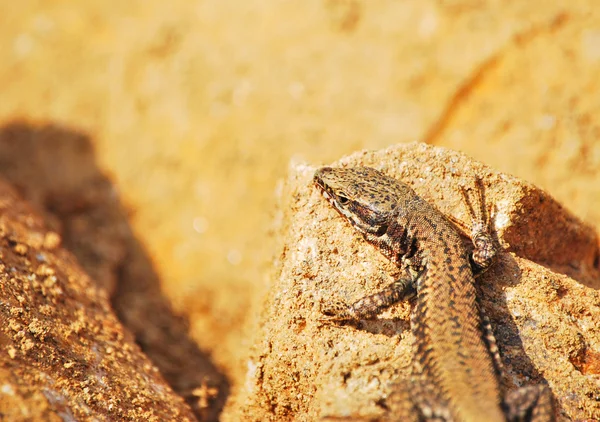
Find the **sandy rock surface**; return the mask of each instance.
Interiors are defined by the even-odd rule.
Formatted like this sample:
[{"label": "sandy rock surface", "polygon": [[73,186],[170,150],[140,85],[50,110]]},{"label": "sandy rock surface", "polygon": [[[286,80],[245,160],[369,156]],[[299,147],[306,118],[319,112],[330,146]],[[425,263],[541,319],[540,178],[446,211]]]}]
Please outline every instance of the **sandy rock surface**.
[{"label": "sandy rock surface", "polygon": [[15,192],[5,181],[0,181],[0,309],[2,349],[0,356],[1,377],[0,412],[6,421],[126,420],[137,421],[196,420],[191,410],[166,382],[157,369],[134,342],[134,338],[117,319],[110,306],[106,290],[99,286],[82,270],[74,257],[61,246],[61,237],[55,232],[47,230],[43,221]]},{"label": "sandy rock surface", "polygon": [[[493,223],[501,248],[498,260],[479,280],[483,305],[491,319],[507,372],[504,382],[506,389],[547,381],[557,401],[561,420],[600,418],[600,366],[600,295],[598,291],[599,260],[598,237],[594,231],[567,211],[545,192],[517,178],[495,171],[456,152],[419,144],[408,144],[373,152],[356,153],[333,164],[345,166],[372,166],[408,184],[443,212],[469,225],[469,218],[459,191],[460,186],[472,186],[476,176],[484,182],[486,203],[493,204]],[[374,321],[363,321],[356,327],[323,323],[319,307],[336,297],[350,303],[391,283],[400,272],[355,232],[321,196],[311,183],[315,167],[296,164],[292,169],[282,199],[282,252],[277,261],[248,364],[245,387],[233,400],[236,404],[225,413],[225,420],[313,420],[326,416],[351,416],[374,417],[382,413],[391,382],[409,377],[412,337],[408,323],[409,303],[394,306]]]}]

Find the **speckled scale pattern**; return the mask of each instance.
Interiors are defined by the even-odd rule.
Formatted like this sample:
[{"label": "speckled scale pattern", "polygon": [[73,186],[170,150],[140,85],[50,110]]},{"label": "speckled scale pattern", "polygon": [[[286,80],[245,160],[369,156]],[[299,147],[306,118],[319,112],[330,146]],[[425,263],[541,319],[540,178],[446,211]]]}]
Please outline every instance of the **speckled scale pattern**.
[{"label": "speckled scale pattern", "polygon": [[[434,207],[420,197],[408,186],[372,168],[334,168],[324,167],[315,172],[314,181],[333,207],[338,211],[371,243],[393,262],[414,276],[409,280],[400,280],[378,293],[362,299],[340,311],[332,312],[341,319],[371,318],[391,304],[417,294],[416,304],[411,315],[411,325],[415,336],[414,385],[407,394],[392,394],[391,402],[398,402],[398,397],[410,397],[414,405],[399,406],[389,420],[487,421],[527,420],[552,421],[551,400],[545,399],[551,410],[538,411],[539,418],[519,419],[516,415],[527,415],[528,410],[515,409],[502,401],[499,379],[501,363],[489,324],[482,314],[476,293],[474,272],[488,267],[496,252],[481,217],[474,222],[473,240],[476,248],[471,256],[454,227],[447,218]],[[527,406],[537,401],[537,396],[523,400]],[[415,416],[413,410],[417,407],[421,416]]]}]

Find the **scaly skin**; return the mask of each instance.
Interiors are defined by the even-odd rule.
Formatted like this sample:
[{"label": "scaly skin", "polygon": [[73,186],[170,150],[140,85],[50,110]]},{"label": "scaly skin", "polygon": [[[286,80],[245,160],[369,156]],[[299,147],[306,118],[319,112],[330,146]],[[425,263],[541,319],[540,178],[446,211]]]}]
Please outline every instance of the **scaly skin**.
[{"label": "scaly skin", "polygon": [[[476,295],[475,274],[487,268],[494,258],[496,250],[482,215],[471,214],[475,221],[472,236],[475,247],[473,254],[469,253],[456,229],[444,215],[417,195],[410,187],[371,168],[324,168],[315,172],[314,181],[332,205],[372,244],[394,263],[407,271],[409,277],[398,280],[381,292],[364,298],[351,305],[339,304],[324,312],[335,320],[351,320],[371,318],[394,303],[416,295],[416,303],[411,316],[411,325],[416,340],[412,387],[399,383],[390,398],[390,408],[395,402],[396,412],[387,416],[389,420],[408,421],[431,420],[475,422],[536,421],[547,422],[555,420],[549,390],[543,387],[526,387],[503,400],[500,385],[501,364],[493,334],[482,312]],[[479,212],[483,214],[481,202]]]}]

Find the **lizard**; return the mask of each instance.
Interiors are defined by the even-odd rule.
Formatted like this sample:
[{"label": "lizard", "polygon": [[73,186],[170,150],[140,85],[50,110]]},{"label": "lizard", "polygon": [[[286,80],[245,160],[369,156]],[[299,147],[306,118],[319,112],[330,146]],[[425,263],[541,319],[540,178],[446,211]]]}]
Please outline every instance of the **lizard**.
[{"label": "lizard", "polygon": [[522,387],[503,396],[501,388],[502,362],[493,332],[477,296],[476,278],[491,265],[497,252],[491,233],[489,214],[486,220],[482,181],[477,179],[479,191],[478,206],[471,206],[465,188],[460,189],[472,220],[471,232],[472,252],[464,243],[456,226],[460,222],[451,220],[417,194],[411,187],[375,169],[367,167],[342,168],[322,167],[315,172],[313,180],[323,195],[341,215],[387,258],[406,272],[406,276],[398,279],[379,292],[365,297],[351,304],[333,301],[329,307],[320,309],[327,318],[334,321],[354,321],[373,318],[394,303],[414,298],[411,320],[415,352],[412,368],[412,383],[396,383],[388,397],[389,409],[386,420],[401,421],[489,422],[512,421],[554,422],[556,417],[550,389],[545,385]]}]

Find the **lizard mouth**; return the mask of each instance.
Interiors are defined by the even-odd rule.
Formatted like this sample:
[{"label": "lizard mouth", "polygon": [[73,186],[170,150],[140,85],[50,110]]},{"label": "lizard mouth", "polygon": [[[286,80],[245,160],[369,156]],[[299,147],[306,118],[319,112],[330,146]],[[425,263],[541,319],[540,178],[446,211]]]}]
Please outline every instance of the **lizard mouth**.
[{"label": "lizard mouth", "polygon": [[322,196],[333,206],[337,209],[338,208],[338,204],[336,202],[334,197],[323,187],[319,185],[317,185],[319,189]]},{"label": "lizard mouth", "polygon": [[321,194],[334,208],[339,210],[339,205],[336,200],[334,196],[330,193],[325,185],[320,178],[319,178],[315,176],[314,181],[315,186],[318,188]]},{"label": "lizard mouth", "polygon": [[326,187],[322,180],[315,174],[313,181],[315,185],[319,190],[324,198],[331,202],[333,199],[332,195],[328,192]]}]

